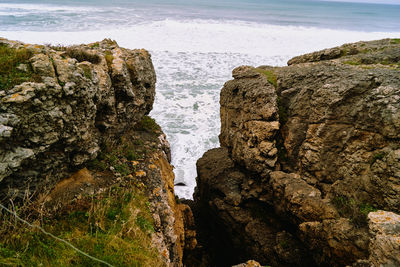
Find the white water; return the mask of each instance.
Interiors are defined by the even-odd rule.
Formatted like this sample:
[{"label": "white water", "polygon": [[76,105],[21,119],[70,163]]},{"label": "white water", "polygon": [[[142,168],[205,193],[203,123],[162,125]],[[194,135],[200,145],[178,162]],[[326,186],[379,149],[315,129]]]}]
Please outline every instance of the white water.
[{"label": "white water", "polygon": [[300,54],[361,40],[369,40],[392,37],[400,38],[400,33],[368,32],[339,30],[294,26],[281,26],[241,21],[193,19],[189,20],[166,19],[120,28],[90,31],[53,31],[49,32],[31,31],[0,31],[0,36],[31,43],[71,44],[92,42],[108,38],[115,39],[121,46],[129,48],[145,48],[151,52],[157,75],[157,91],[155,104],[151,114],[164,129],[171,144],[173,158],[172,163],[175,167],[176,183],[183,182],[188,186],[177,186],[175,190],[179,197],[191,198],[195,184],[196,171],[195,162],[206,150],[218,146],[218,136],[220,128],[219,115],[219,92],[225,81],[231,79],[231,69],[241,65],[285,65],[288,59]]}]

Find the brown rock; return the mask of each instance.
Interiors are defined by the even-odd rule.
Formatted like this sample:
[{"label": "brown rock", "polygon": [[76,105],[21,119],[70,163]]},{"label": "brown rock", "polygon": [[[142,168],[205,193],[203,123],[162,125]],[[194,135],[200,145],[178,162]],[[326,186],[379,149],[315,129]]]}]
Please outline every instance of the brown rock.
[{"label": "brown rock", "polygon": [[[372,254],[375,262],[396,262],[397,258],[388,256],[390,252],[398,249],[394,238],[377,233],[370,244],[367,223],[367,215],[373,207],[400,212],[400,73],[398,69],[400,62],[400,43],[389,39],[349,44],[293,58],[287,67],[275,68],[266,66],[257,68],[246,66],[236,68],[233,72],[233,80],[226,82],[221,92],[221,128],[220,141],[222,148],[206,152],[198,162],[198,186],[195,199],[204,209],[209,209],[209,217],[223,236],[232,244],[231,251],[243,247],[242,252],[238,252],[242,261],[252,258],[264,263],[282,266],[290,263],[288,259],[307,258],[307,252],[294,253],[295,249],[287,250],[278,242],[285,232],[292,236],[297,246],[306,248],[317,265],[341,266],[356,263],[361,267]],[[291,266],[301,265],[305,262],[293,260]]]}]

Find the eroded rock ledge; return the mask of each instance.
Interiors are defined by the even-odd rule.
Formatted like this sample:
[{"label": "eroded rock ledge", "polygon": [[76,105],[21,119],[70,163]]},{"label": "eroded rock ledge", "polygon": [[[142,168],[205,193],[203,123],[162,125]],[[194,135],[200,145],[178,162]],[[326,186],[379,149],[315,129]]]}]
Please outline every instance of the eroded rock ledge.
[{"label": "eroded rock ledge", "polygon": [[356,264],[394,266],[400,264],[398,243],[399,220],[392,220],[398,231],[378,234],[373,222],[384,220],[384,213],[373,211],[382,210],[400,213],[400,39],[386,39],[378,41],[350,44],[297,57],[289,61],[289,66],[280,68],[265,66],[255,68],[247,66],[238,67],[233,72],[234,79],[226,83],[221,92],[221,121],[220,148],[207,151],[197,164],[198,174],[196,191],[194,196],[198,211],[196,217],[204,231],[219,237],[208,240],[214,253],[228,261],[220,264],[227,266],[253,259],[272,266],[342,266]]},{"label": "eroded rock ledge", "polygon": [[[28,81],[12,86],[3,85],[0,91],[1,102],[0,115],[0,197],[22,197],[28,187],[29,194],[66,176],[69,171],[96,157],[104,140],[115,139],[130,126],[140,121],[142,117],[150,112],[154,101],[156,77],[149,53],[144,50],[132,50],[121,48],[113,41],[105,40],[94,44],[69,47],[53,47],[25,44],[0,38],[0,46],[30,54],[30,58],[17,67],[19,75],[25,75]],[[10,73],[10,79],[14,78]]]},{"label": "eroded rock ledge", "polygon": [[[90,44],[66,47],[59,46],[55,47],[25,44],[0,38],[0,202],[28,221],[45,229],[55,236],[65,239],[86,253],[115,266],[182,266],[183,250],[192,250],[196,245],[196,235],[191,211],[188,206],[176,203],[174,192],[174,176],[170,162],[171,158],[169,145],[160,127],[148,116],[154,101],[156,77],[150,55],[145,49],[132,50],[119,47],[115,41],[107,40]],[[0,210],[0,262],[7,265],[92,265],[97,263],[59,242],[18,222],[6,212]]]}]

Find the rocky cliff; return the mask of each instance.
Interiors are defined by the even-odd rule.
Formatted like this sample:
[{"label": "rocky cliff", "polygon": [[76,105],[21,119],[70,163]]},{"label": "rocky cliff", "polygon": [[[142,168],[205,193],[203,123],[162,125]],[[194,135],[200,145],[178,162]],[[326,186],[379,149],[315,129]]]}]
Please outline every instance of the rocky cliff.
[{"label": "rocky cliff", "polygon": [[[376,235],[374,222],[384,219],[384,213],[374,212],[378,209],[400,213],[400,39],[386,39],[378,41],[354,43],[297,57],[290,60],[287,67],[262,66],[257,68],[246,66],[236,68],[233,72],[234,79],[226,83],[221,92],[221,131],[220,138],[221,148],[210,150],[197,162],[198,178],[194,198],[199,211],[197,215],[201,227],[221,238],[207,239],[216,254],[227,260],[219,265],[236,264],[251,259],[275,266],[340,266],[349,265],[361,259],[358,264],[382,264],[386,266],[399,265],[399,246],[398,231],[390,231],[391,239],[383,239],[384,234]],[[399,225],[399,220],[392,220],[394,225]],[[378,253],[381,260],[375,260]],[[381,247],[379,253],[374,249]],[[379,241],[381,245],[373,246]]]},{"label": "rocky cliff", "polygon": [[[33,45],[0,39],[0,201],[29,222],[71,243],[85,252],[112,265],[125,266],[182,266],[183,251],[194,247],[196,242],[191,211],[186,205],[176,203],[174,192],[174,176],[170,162],[170,150],[164,134],[154,120],[146,116],[151,110],[154,99],[156,78],[150,55],[146,50],[130,50],[119,47],[116,42],[110,40],[84,45],[66,47]],[[33,228],[26,227],[3,209],[0,213],[0,263],[8,265],[73,265],[92,266],[96,262]]]}]

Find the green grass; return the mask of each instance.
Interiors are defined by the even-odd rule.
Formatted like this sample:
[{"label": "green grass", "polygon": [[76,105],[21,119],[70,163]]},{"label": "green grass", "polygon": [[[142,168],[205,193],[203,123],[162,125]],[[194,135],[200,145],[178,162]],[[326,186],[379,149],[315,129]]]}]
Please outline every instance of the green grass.
[{"label": "green grass", "polygon": [[391,39],[390,43],[393,44],[400,44],[400,38],[394,38],[396,39]]},{"label": "green grass", "polygon": [[357,61],[352,61],[348,60],[350,61],[344,61],[343,64],[351,65],[354,66],[361,65],[361,63]]},{"label": "green grass", "polygon": [[97,158],[93,160],[88,163],[88,168],[94,170],[98,170],[103,171],[107,169],[108,168],[108,164],[106,162],[102,161]]},{"label": "green grass", "polygon": [[54,45],[48,44],[47,46],[52,49],[56,51],[66,51],[68,47],[60,44]]},{"label": "green grass", "polygon": [[[117,172],[124,176],[131,174],[133,175],[136,171],[136,167],[134,164],[135,161],[143,160],[147,151],[144,142],[140,139],[132,138],[128,136],[124,136],[119,138],[117,143],[103,145],[101,152],[98,154],[97,158],[91,161],[87,165],[88,169],[95,171],[103,171],[108,170],[112,167]],[[143,127],[150,128],[156,127],[152,125],[153,119],[151,123],[145,119],[146,122]]]},{"label": "green grass", "polygon": [[144,216],[140,215],[139,214],[136,218],[136,223],[142,231],[149,233],[153,233],[154,231],[153,223],[149,219]]},{"label": "green grass", "polygon": [[114,168],[115,168],[116,171],[120,173],[120,174],[125,176],[130,174],[132,172],[129,167],[128,163],[124,163],[120,164],[116,164]]},{"label": "green grass", "polygon": [[79,67],[81,67],[84,73],[84,77],[90,80],[92,80],[93,76],[92,78],[92,71],[90,67],[86,65],[82,65]]},{"label": "green grass", "polygon": [[366,216],[371,212],[374,212],[378,210],[371,205],[367,203],[363,203],[361,204],[360,204],[359,208],[360,212]]},{"label": "green grass", "polygon": [[341,216],[349,218],[352,223],[357,227],[365,227],[368,223],[368,216],[367,218],[369,212],[378,210],[370,204],[359,201],[355,199],[344,196],[337,196],[332,199],[332,202],[338,211]]},{"label": "green grass", "polygon": [[[80,200],[80,205],[71,205],[69,210],[52,218],[49,218],[38,223],[49,232],[71,243],[78,248],[92,256],[105,261],[115,266],[164,266],[159,254],[151,245],[151,234],[154,230],[152,217],[148,206],[147,197],[132,184],[121,187],[116,185],[103,192],[91,197],[86,197]],[[1,213],[2,225],[0,233],[0,265],[27,266],[103,266],[98,263],[78,253],[63,243],[51,238],[41,232],[26,228],[25,225],[14,224],[13,220]],[[9,229],[4,228],[5,222],[9,222]]]},{"label": "green grass", "polygon": [[[31,65],[29,61],[33,54],[30,50],[24,48],[14,49],[0,43],[0,90],[8,90],[21,83],[30,81],[35,82],[41,82],[40,76],[34,73]],[[17,67],[21,64],[25,64],[27,67],[27,71],[18,70]]]},{"label": "green grass", "polygon": [[108,152],[106,151],[100,152],[97,158],[91,161],[86,166],[91,170],[104,171],[113,167],[115,170],[117,172],[124,176],[126,176],[134,172],[136,168],[129,162],[140,158],[139,154],[131,154],[134,153],[131,149],[127,148],[127,151],[125,151],[121,148]]},{"label": "green grass", "polygon": [[111,70],[112,66],[113,59],[113,55],[111,51],[107,50],[105,53],[105,57],[106,63],[107,65],[109,70]]},{"label": "green grass", "polygon": [[142,119],[135,127],[138,130],[147,131],[151,132],[158,131],[160,130],[160,126],[158,125],[154,119],[148,116],[144,116]]},{"label": "green grass", "polygon": [[99,48],[100,46],[99,42],[96,42],[94,43],[89,47],[94,48]]},{"label": "green grass", "polygon": [[136,152],[135,150],[131,149],[127,149],[126,153],[125,151],[125,156],[127,160],[131,161],[135,161],[141,158],[141,155]]},{"label": "green grass", "polygon": [[267,70],[259,68],[255,68],[256,71],[266,76],[267,77],[267,81],[276,88],[277,88],[277,77],[275,73],[271,70]]},{"label": "green grass", "polygon": [[384,152],[377,152],[379,153],[375,153],[370,161],[370,165],[372,165],[378,160],[382,160],[386,155],[386,153]]}]

